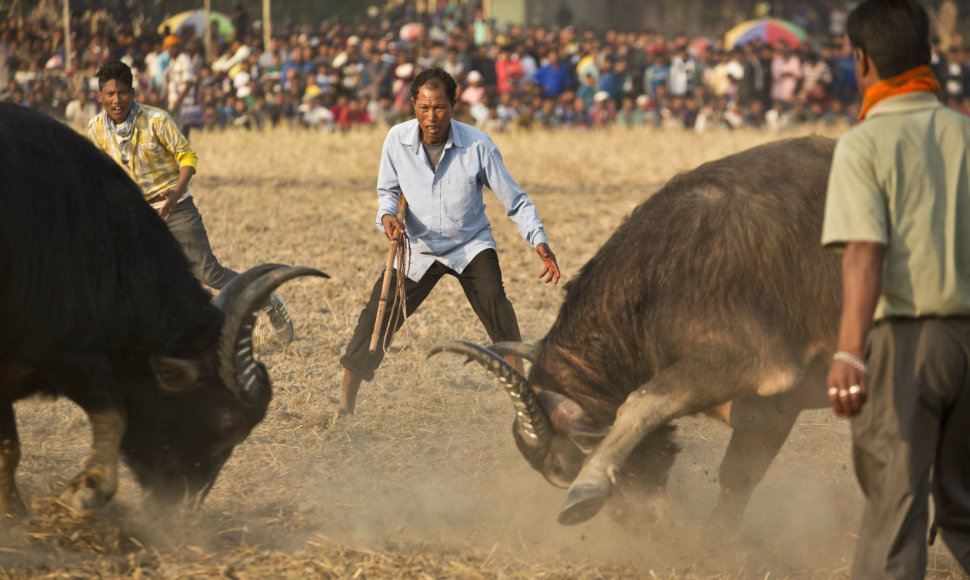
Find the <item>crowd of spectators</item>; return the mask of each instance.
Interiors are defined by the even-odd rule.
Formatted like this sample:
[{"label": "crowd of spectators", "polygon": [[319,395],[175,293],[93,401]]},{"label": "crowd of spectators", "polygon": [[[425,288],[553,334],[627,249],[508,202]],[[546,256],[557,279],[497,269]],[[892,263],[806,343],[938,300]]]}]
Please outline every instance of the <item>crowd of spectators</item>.
[{"label": "crowd of spectators", "polygon": [[[653,126],[701,131],[745,127],[780,129],[804,123],[852,123],[859,109],[851,54],[844,36],[844,12],[835,1],[826,24],[797,46],[756,42],[727,49],[720,40],[654,31],[631,32],[615,30],[599,33],[581,26],[505,26],[484,20],[472,4],[444,2],[434,14],[413,15],[407,5],[388,13],[372,8],[364,21],[353,24],[325,21],[316,26],[280,24],[266,47],[259,26],[238,6],[233,10],[234,35],[222,35],[212,28],[212,62],[205,61],[202,39],[192,30],[158,30],[158,22],[141,15],[126,19],[96,11],[75,15],[72,20],[72,55],[65,75],[63,30],[53,16],[0,21],[0,100],[18,103],[81,126],[97,112],[95,71],[103,62],[120,58],[136,72],[136,100],[171,110],[185,131],[289,125],[339,131],[391,124],[410,117],[409,84],[422,69],[439,66],[459,81],[459,101],[453,116],[491,132],[514,128],[591,130],[615,127]],[[970,114],[970,50],[957,33],[944,53],[934,44],[933,67],[941,83],[941,100]]]}]

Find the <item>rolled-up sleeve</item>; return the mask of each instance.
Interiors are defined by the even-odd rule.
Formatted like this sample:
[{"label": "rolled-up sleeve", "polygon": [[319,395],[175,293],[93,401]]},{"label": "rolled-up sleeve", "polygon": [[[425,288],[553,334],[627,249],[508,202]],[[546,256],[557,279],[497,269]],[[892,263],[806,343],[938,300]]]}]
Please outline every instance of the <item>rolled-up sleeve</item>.
[{"label": "rolled-up sleeve", "polygon": [[492,190],[506,209],[507,216],[517,224],[520,236],[533,248],[542,243],[548,243],[548,239],[542,223],[539,219],[535,205],[525,192],[519,187],[506,168],[498,148],[489,140],[484,166],[484,184]]},{"label": "rolled-up sleeve", "polygon": [[837,251],[843,249],[850,242],[874,242],[887,244],[889,239],[888,222],[888,199],[880,186],[875,164],[875,153],[870,143],[858,135],[849,133],[840,140],[835,151],[828,184],[821,242],[824,246]]},{"label": "rolled-up sleeve", "polygon": [[167,117],[157,117],[155,121],[156,125],[155,129],[155,133],[161,143],[173,156],[179,167],[190,166],[197,169],[198,165],[198,156],[190,146],[188,141],[179,130],[175,123],[171,118]]},{"label": "rolled-up sleeve", "polygon": [[397,170],[392,157],[391,144],[393,138],[393,132],[389,132],[385,139],[382,151],[377,182],[378,202],[378,211],[376,217],[376,226],[383,231],[382,219],[383,215],[396,215],[400,198],[402,192]]}]

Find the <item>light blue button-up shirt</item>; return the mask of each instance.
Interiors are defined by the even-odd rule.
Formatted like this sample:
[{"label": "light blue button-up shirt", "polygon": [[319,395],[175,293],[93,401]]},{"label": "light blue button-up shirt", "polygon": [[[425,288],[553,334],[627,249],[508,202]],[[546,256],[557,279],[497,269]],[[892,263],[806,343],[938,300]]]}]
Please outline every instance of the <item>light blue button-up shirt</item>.
[{"label": "light blue button-up shirt", "polygon": [[379,207],[376,222],[382,232],[381,218],[385,215],[396,215],[399,197],[403,193],[408,203],[405,225],[411,245],[411,253],[408,277],[417,282],[436,260],[459,273],[483,250],[497,248],[486,216],[482,185],[489,187],[505,207],[509,218],[517,224],[520,235],[534,248],[548,240],[533,203],[517,184],[507,170],[497,147],[487,134],[461,122],[452,120],[448,138],[436,171],[432,168],[421,142],[418,121],[413,119],[390,128],[384,143],[377,185]]}]

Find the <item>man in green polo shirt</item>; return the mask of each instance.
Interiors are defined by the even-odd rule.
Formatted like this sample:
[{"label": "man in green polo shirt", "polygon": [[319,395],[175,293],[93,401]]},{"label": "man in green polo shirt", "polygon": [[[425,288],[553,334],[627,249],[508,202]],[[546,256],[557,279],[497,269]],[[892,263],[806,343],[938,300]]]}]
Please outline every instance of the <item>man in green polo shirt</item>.
[{"label": "man in green polo shirt", "polygon": [[915,0],[865,0],[851,12],[846,29],[854,52],[857,81],[864,96],[861,123],[841,138],[836,149],[830,177],[822,237],[823,245],[843,252],[843,309],[836,353],[828,376],[828,394],[836,414],[851,418],[855,470],[866,499],[853,568],[853,578],[922,578],[926,571],[929,494],[933,493],[936,523],[943,538],[965,571],[970,574],[970,150],[970,120],[938,103],[934,93],[938,85],[927,66],[930,61],[928,14]]}]

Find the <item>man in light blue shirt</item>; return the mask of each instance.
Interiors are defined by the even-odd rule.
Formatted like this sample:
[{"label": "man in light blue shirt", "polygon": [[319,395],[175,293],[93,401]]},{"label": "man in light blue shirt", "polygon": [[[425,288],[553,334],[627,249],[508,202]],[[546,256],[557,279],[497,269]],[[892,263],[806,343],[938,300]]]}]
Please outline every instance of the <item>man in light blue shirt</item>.
[{"label": "man in light blue shirt", "polygon": [[[481,186],[489,186],[507,210],[507,214],[518,226],[520,235],[535,249],[545,267],[538,277],[557,284],[561,274],[534,205],[506,170],[498,149],[487,134],[450,118],[458,87],[450,75],[437,67],[420,73],[411,86],[411,101],[417,118],[392,127],[385,139],[378,178],[378,203],[377,224],[391,240],[397,231],[406,231],[410,244],[410,259],[405,271],[406,314],[414,313],[443,274],[457,277],[469,301],[493,342],[521,340],[515,312],[505,293],[490,224],[486,216]],[[340,363],[345,367],[341,414],[352,414],[361,380],[371,380],[385,353],[380,345],[374,353],[369,352],[370,337],[374,328],[384,277],[376,282],[367,305],[362,310],[354,334]],[[402,193],[408,202],[404,223],[396,219],[398,204]],[[382,324],[382,344],[389,342],[388,323],[391,308],[386,309]],[[397,316],[390,335],[404,322]],[[389,294],[393,297],[395,282],[392,278]]]}]

